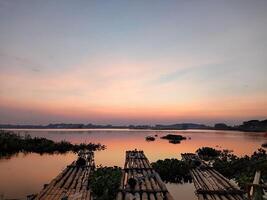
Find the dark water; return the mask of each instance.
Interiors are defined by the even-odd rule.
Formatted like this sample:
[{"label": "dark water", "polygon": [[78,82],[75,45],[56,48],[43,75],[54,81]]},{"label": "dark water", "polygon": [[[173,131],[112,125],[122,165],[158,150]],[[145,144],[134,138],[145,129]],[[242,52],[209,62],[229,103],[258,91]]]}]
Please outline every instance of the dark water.
[{"label": "dark water", "polygon": [[[140,149],[144,151],[151,163],[159,159],[172,158],[181,158],[181,153],[190,152],[195,152],[199,147],[208,146],[220,149],[228,149],[233,150],[236,155],[242,156],[251,154],[260,147],[262,143],[267,142],[267,133],[249,133],[229,131],[209,131],[197,130],[175,131],[150,131],[118,130],[20,130],[15,132],[22,134],[29,134],[33,136],[45,137],[56,141],[65,140],[75,143],[88,142],[98,142],[107,146],[106,150],[95,153],[95,161],[97,165],[112,166],[123,166],[126,150]],[[43,184],[48,183],[53,178],[67,165],[76,159],[76,155],[72,153],[57,155],[41,155],[33,153],[25,155],[21,153],[9,159],[4,159],[0,160],[0,195],[4,195],[5,198],[22,198],[29,194],[37,193],[43,186]],[[175,199],[192,200],[197,199],[194,193],[194,188],[193,184],[166,184],[169,190]],[[165,140],[160,139],[160,137],[170,132],[183,135],[189,139],[182,141],[181,144],[172,144]],[[157,134],[158,138],[153,142],[146,142],[145,137],[149,135],[154,135]]]}]

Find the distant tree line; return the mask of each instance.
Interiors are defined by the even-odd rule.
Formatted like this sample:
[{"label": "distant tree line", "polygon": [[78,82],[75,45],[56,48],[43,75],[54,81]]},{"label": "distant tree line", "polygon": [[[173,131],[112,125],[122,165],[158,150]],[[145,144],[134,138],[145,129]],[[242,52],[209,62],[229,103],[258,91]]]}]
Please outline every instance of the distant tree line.
[{"label": "distant tree line", "polygon": [[181,130],[192,129],[215,130],[234,130],[247,131],[262,132],[267,131],[267,119],[262,121],[258,120],[252,120],[243,122],[241,125],[231,126],[228,125],[224,123],[217,123],[213,126],[203,125],[205,124],[189,123],[181,123],[165,125],[160,124],[154,125],[109,125],[111,124],[105,125],[99,125],[88,123],[90,124],[84,124],[60,123],[44,125],[20,125],[4,124],[0,124],[0,128],[5,129],[13,129],[11,128],[20,129],[139,129],[162,130]]},{"label": "distant tree line", "polygon": [[257,120],[251,120],[243,122],[241,125],[233,126],[229,126],[223,123],[219,123],[215,124],[214,129],[219,130],[238,130],[242,131],[259,132],[263,132],[267,131],[267,119],[265,120],[261,120],[263,121]]}]

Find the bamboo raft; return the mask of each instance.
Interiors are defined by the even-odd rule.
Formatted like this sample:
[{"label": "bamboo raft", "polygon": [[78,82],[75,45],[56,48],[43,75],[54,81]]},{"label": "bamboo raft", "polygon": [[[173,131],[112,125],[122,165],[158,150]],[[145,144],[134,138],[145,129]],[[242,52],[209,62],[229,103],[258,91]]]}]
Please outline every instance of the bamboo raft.
[{"label": "bamboo raft", "polygon": [[[132,199],[141,200],[173,200],[165,185],[158,174],[154,171],[145,155],[144,155],[143,151],[138,151],[126,151],[126,158],[120,186],[119,191],[117,195],[116,200],[134,200]],[[134,180],[136,184],[130,186],[130,182]]]},{"label": "bamboo raft", "polygon": [[85,159],[85,165],[80,165],[75,161],[68,166],[55,178],[36,196],[35,200],[57,200],[66,199],[87,200],[91,200],[91,194],[89,186],[89,177],[94,169],[95,166],[94,161],[94,156],[93,152],[89,151],[84,151],[79,153],[79,157]]},{"label": "bamboo raft", "polygon": [[193,154],[189,153],[191,154],[182,154],[182,158],[185,160],[189,161],[196,160],[200,162],[201,164],[200,166],[194,169],[190,170],[190,173],[193,179],[194,184],[196,189],[196,193],[198,197],[199,200],[244,200],[244,192],[240,190],[238,186],[233,183],[218,172],[211,167],[209,166],[200,159],[197,155]]}]

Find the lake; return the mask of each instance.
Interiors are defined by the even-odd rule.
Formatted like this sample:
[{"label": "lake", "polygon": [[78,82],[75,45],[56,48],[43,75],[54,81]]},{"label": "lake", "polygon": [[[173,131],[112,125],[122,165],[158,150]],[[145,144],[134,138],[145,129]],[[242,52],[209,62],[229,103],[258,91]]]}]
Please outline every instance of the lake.
[{"label": "lake", "polygon": [[[221,150],[226,149],[233,150],[233,153],[239,156],[249,155],[261,147],[262,143],[267,142],[267,133],[253,133],[233,131],[198,130],[168,131],[136,130],[106,130],[102,129],[94,130],[90,129],[68,130],[35,130],[14,130],[14,132],[24,135],[29,134],[33,136],[43,137],[57,141],[65,140],[74,143],[90,142],[99,143],[106,145],[106,150],[95,152],[95,161],[96,165],[111,166],[117,166],[124,167],[125,151],[134,149],[143,150],[150,162],[157,161],[158,159],[173,158],[181,159],[181,153],[194,152],[199,148],[205,146],[213,147]],[[76,159],[76,155],[72,153],[48,155],[50,154],[39,155],[35,153],[27,154],[20,153],[8,159],[0,159],[0,198],[2,194],[6,198],[22,198],[29,194],[38,193],[42,188],[44,184],[48,183],[62,170],[69,164]],[[197,199],[194,193],[195,188],[193,184],[188,183],[184,184],[166,184],[174,199],[192,200]],[[184,140],[179,144],[174,144],[170,143],[166,140],[160,139],[160,137],[169,133],[179,134],[188,138]],[[147,142],[145,139],[146,136],[152,136],[157,134],[158,136],[154,142]]]}]

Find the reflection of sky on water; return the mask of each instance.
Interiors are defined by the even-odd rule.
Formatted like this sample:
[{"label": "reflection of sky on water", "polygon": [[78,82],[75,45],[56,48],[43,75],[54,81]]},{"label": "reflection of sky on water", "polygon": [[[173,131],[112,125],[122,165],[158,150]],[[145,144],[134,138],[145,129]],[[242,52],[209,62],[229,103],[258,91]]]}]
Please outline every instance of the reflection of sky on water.
[{"label": "reflection of sky on water", "polygon": [[[125,155],[125,151],[131,149],[142,149],[145,153],[151,162],[161,159],[168,158],[180,158],[180,154],[186,152],[194,152],[200,147],[206,146],[215,147],[221,149],[228,149],[233,150],[235,154],[240,155],[251,154],[260,147],[262,143],[267,141],[266,133],[247,133],[231,131],[194,130],[178,131],[155,131],[133,130],[52,130],[22,130],[24,131],[16,131],[21,134],[29,134],[33,136],[44,137],[57,141],[66,140],[74,143],[89,142],[99,142],[107,146],[107,150],[95,152],[95,161],[97,165],[106,165],[111,166],[115,165],[123,167]],[[15,156],[8,160],[0,160],[0,194],[3,193],[10,197],[20,197],[32,193],[36,193],[42,188],[43,184],[48,183],[54,177],[67,165],[73,161],[76,157],[73,153],[69,153],[62,155],[51,155],[45,154],[41,156],[37,154],[30,154],[24,155],[20,153],[19,156]],[[191,200],[195,198],[193,185],[189,184],[182,185],[168,184],[168,188],[178,199]],[[165,140],[159,138],[169,133],[181,134],[190,139],[184,140],[179,144],[172,144]],[[158,136],[154,142],[146,142],[145,137],[151,135],[153,136],[157,134]],[[14,194],[14,188],[16,188],[16,194]]]}]

